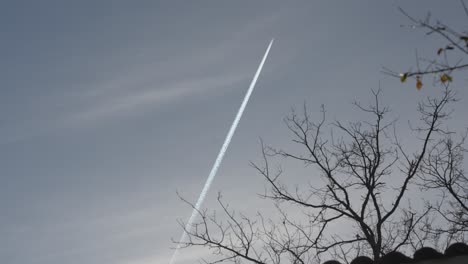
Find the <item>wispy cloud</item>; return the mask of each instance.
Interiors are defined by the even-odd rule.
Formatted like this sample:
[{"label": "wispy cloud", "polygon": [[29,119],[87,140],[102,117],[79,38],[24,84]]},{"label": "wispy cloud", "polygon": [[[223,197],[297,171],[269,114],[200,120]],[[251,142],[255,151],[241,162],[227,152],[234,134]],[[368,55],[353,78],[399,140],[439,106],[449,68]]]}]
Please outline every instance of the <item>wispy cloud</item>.
[{"label": "wispy cloud", "polygon": [[64,118],[67,123],[79,123],[98,120],[104,118],[119,117],[135,113],[149,107],[158,107],[194,95],[219,91],[252,78],[252,73],[256,64],[251,64],[251,70],[246,67],[246,52],[245,45],[255,33],[269,26],[279,18],[278,14],[254,20],[242,29],[232,33],[229,38],[208,46],[196,47],[188,54],[183,54],[173,57],[170,61],[156,62],[152,65],[136,67],[130,67],[130,73],[118,74],[114,78],[86,88],[80,96],[80,106]]},{"label": "wispy cloud", "polygon": [[[28,121],[10,123],[7,130],[3,130],[0,136],[0,144],[10,143],[29,138],[65,127],[80,125],[92,124],[101,120],[118,118],[141,113],[145,110],[166,106],[172,103],[180,103],[197,95],[204,95],[209,96],[218,94],[243,82],[247,85],[252,76],[258,60],[265,45],[272,36],[268,34],[276,23],[283,18],[286,13],[283,11],[257,17],[237,28],[233,28],[230,32],[223,33],[226,38],[209,43],[204,40],[194,40],[190,48],[183,51],[175,51],[171,54],[153,62],[135,62],[116,69],[109,69],[106,74],[106,79],[96,80],[94,83],[84,79],[82,84],[70,83],[70,89],[65,89],[57,93],[43,95],[51,102],[40,104],[41,113],[32,112],[26,113],[29,117]],[[279,65],[277,60],[276,65],[272,62],[262,75],[266,75]],[[259,42],[263,34],[267,35],[263,42]],[[243,86],[238,89],[248,89]],[[256,51],[258,56],[253,58]],[[151,54],[152,50],[145,50]]]},{"label": "wispy cloud", "polygon": [[140,111],[146,107],[154,107],[169,103],[194,95],[225,88],[246,80],[251,76],[245,73],[229,73],[210,77],[195,78],[184,80],[177,80],[163,85],[159,87],[155,84],[149,84],[147,88],[138,90],[123,94],[114,94],[103,96],[97,103],[70,116],[70,121],[74,122],[79,121],[90,121],[102,118],[120,116],[136,111]]}]

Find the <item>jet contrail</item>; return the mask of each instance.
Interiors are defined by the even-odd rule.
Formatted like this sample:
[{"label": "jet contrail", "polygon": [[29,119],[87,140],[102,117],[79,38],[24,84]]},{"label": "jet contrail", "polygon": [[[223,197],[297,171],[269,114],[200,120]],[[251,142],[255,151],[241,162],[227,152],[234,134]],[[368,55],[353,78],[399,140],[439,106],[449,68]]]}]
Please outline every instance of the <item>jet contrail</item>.
[{"label": "jet contrail", "polygon": [[180,249],[180,243],[185,241],[187,234],[185,230],[190,230],[191,226],[197,215],[197,211],[199,211],[202,204],[216,174],[222,160],[231,140],[239,122],[242,116],[244,110],[252,93],[260,73],[262,69],[271,47],[273,43],[274,39],[272,39],[269,44],[266,51],[256,72],[251,83],[242,103],[231,127],[221,148],[204,186],[201,192],[194,209],[187,223],[184,231],[180,240],[170,261],[170,264],[173,264],[178,254],[178,250]]}]

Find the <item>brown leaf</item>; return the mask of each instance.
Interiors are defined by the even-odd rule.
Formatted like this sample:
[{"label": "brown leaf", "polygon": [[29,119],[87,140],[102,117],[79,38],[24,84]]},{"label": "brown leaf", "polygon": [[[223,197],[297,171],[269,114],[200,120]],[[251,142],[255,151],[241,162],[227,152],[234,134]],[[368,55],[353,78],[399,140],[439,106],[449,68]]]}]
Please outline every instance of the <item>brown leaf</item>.
[{"label": "brown leaf", "polygon": [[443,48],[439,48],[437,51],[437,55],[440,55],[444,49]]},{"label": "brown leaf", "polygon": [[421,81],[419,75],[417,78],[416,87],[419,91],[421,89],[423,85]]}]

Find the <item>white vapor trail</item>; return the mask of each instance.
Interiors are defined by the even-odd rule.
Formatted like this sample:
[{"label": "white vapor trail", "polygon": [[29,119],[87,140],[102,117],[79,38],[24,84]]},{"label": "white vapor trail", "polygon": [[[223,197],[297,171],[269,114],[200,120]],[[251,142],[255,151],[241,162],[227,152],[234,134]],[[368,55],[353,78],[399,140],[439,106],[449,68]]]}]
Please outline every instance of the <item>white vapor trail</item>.
[{"label": "white vapor trail", "polygon": [[237,114],[231,127],[221,148],[204,186],[197,201],[190,217],[187,223],[184,231],[177,247],[170,261],[170,264],[173,264],[178,254],[179,249],[182,242],[186,239],[187,235],[186,230],[190,230],[192,224],[196,217],[199,210],[212,183],[226,151],[228,147],[247,104],[264,64],[274,40],[273,38],[269,44],[266,51],[256,72],[251,83]]}]

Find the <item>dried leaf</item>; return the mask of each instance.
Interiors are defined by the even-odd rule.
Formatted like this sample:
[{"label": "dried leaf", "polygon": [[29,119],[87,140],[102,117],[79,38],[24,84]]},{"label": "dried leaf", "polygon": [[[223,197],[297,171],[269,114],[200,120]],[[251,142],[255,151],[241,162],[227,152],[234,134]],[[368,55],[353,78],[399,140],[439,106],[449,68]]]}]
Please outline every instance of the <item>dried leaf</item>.
[{"label": "dried leaf", "polygon": [[423,85],[421,81],[419,76],[415,79],[417,79],[416,86],[416,87],[419,91],[421,89]]},{"label": "dried leaf", "polygon": [[437,55],[440,55],[444,49],[443,48],[439,48],[437,51]]},{"label": "dried leaf", "polygon": [[448,50],[452,50],[455,48],[453,46],[447,45],[445,49]]},{"label": "dried leaf", "polygon": [[443,83],[448,82],[446,81],[450,82],[452,81],[452,77],[449,75],[445,73],[443,73],[440,77],[440,81]]},{"label": "dried leaf", "polygon": [[444,83],[448,80],[447,76],[448,75],[444,73],[444,75],[443,73],[440,77],[440,81],[443,83]]}]

